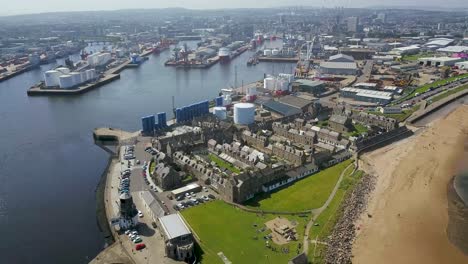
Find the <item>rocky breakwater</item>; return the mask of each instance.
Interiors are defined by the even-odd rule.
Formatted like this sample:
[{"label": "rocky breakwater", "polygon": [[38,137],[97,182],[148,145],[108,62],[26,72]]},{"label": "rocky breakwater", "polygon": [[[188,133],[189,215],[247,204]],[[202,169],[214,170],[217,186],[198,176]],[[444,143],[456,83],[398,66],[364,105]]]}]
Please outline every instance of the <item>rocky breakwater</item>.
[{"label": "rocky breakwater", "polygon": [[[335,264],[346,263],[352,263],[351,259],[352,257],[352,244],[356,234],[356,229],[355,222],[365,210],[367,205],[368,197],[375,185],[375,176],[368,174],[366,174],[356,186],[351,193],[347,196],[342,205],[342,214],[327,242],[328,246],[324,259],[325,263],[331,263]],[[368,217],[372,217],[370,214]]]}]

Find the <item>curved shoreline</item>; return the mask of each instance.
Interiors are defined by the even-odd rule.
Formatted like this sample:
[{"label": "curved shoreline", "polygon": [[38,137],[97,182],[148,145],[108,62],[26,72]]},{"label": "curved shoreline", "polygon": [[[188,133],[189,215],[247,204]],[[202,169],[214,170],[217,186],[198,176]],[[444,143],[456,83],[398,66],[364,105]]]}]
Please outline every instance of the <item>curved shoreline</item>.
[{"label": "curved shoreline", "polygon": [[455,186],[455,178],[458,176],[453,176],[449,183],[447,187],[448,213],[449,219],[447,227],[447,235],[450,242],[466,255],[468,255],[468,206],[464,203],[462,199],[457,192]]},{"label": "curved shoreline", "polygon": [[106,211],[105,198],[105,193],[107,178],[109,171],[110,166],[112,163],[113,157],[110,155],[108,158],[106,167],[102,173],[101,178],[97,186],[96,191],[96,211],[97,223],[100,230],[104,237],[105,243],[104,248],[105,248],[111,245],[115,242],[115,238],[114,238],[110,228],[109,221]]}]

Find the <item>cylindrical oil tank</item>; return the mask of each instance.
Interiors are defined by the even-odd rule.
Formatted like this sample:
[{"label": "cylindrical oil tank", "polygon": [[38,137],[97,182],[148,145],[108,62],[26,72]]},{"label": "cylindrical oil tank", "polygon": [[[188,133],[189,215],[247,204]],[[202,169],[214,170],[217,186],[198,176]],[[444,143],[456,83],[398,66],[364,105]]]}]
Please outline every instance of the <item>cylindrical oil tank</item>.
[{"label": "cylindrical oil tank", "polygon": [[60,88],[67,89],[73,87],[73,77],[70,75],[61,75],[59,78],[59,80]]},{"label": "cylindrical oil tank", "polygon": [[59,78],[62,74],[61,72],[54,70],[49,70],[44,73],[44,78],[45,84],[48,88],[49,87],[59,86]]},{"label": "cylindrical oil tank", "polygon": [[228,94],[224,96],[223,101],[223,106],[227,106],[232,104],[232,100],[231,95]]},{"label": "cylindrical oil tank", "polygon": [[272,54],[272,50],[270,49],[266,49],[263,51],[263,55],[266,56],[271,56]]},{"label": "cylindrical oil tank", "polygon": [[256,87],[252,86],[247,88],[247,92],[246,95],[249,96],[253,96],[257,95],[257,91]]},{"label": "cylindrical oil tank", "polygon": [[278,49],[274,49],[271,51],[271,55],[276,56],[279,54],[279,50]]},{"label": "cylindrical oil tank", "polygon": [[94,80],[95,78],[95,70],[93,69],[88,69],[90,70],[86,70],[87,80]]},{"label": "cylindrical oil tank", "polygon": [[227,116],[227,112],[226,107],[218,106],[213,108],[213,114],[219,118],[221,120],[225,120]]},{"label": "cylindrical oil tank", "polygon": [[234,105],[234,123],[244,125],[248,125],[254,123],[255,112],[255,108],[254,104],[248,103],[238,103]]},{"label": "cylindrical oil tank", "polygon": [[272,77],[268,77],[264,79],[264,89],[273,90],[274,90],[275,83],[275,79]]},{"label": "cylindrical oil tank", "polygon": [[289,90],[289,82],[285,79],[283,79],[279,78],[276,83],[276,90],[285,91]]},{"label": "cylindrical oil tank", "polygon": [[79,72],[71,72],[70,74],[72,77],[74,85],[79,85],[81,82],[82,84],[81,75]]},{"label": "cylindrical oil tank", "polygon": [[81,71],[83,72],[80,72],[81,77],[81,81],[83,82],[87,82],[88,81],[87,76],[85,71]]},{"label": "cylindrical oil tank", "polygon": [[70,73],[70,69],[69,69],[65,67],[60,67],[56,69],[58,71],[62,73],[63,74],[68,74]]}]

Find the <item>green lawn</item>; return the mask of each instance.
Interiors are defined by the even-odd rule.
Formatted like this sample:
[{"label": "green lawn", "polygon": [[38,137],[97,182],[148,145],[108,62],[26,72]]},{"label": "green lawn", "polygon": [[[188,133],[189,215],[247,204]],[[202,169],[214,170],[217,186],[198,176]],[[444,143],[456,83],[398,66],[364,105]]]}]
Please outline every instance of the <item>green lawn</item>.
[{"label": "green lawn", "polygon": [[369,111],[369,113],[373,114],[387,117],[396,119],[397,121],[402,122],[404,121],[416,111],[420,108],[420,104],[416,104],[410,109],[406,109],[401,112],[403,113],[397,114],[384,114],[378,111]]},{"label": "green lawn", "polygon": [[149,171],[151,175],[154,171],[156,166],[156,162],[155,161],[151,161],[149,167]]},{"label": "green lawn", "polygon": [[[341,183],[339,188],[335,196],[329,205],[318,217],[315,222],[318,226],[313,225],[311,229],[308,237],[312,240],[316,239],[320,241],[324,241],[332,232],[335,225],[339,219],[342,213],[341,206],[349,190],[350,192],[354,186],[359,180],[362,177],[363,173],[362,171],[357,171],[352,174],[353,167],[349,167],[347,171],[345,177]],[[317,245],[316,248],[314,244],[310,244],[308,256],[311,263],[322,263],[322,260],[327,248],[325,245]]]},{"label": "green lawn", "polygon": [[194,181],[194,177],[193,176],[189,174],[190,175],[186,175],[186,177],[182,180],[182,184],[185,185],[193,181]]},{"label": "green lawn", "polygon": [[322,206],[329,196],[335,185],[341,173],[353,160],[348,160],[300,180],[287,187],[271,193],[263,193],[246,202],[246,205],[255,209],[292,212],[303,211],[315,208]]},{"label": "green lawn", "polygon": [[261,216],[253,213],[246,212],[218,200],[207,203],[184,210],[181,213],[189,224],[191,228],[201,241],[201,263],[206,264],[224,264],[217,253],[221,252],[233,263],[248,263],[283,264],[296,255],[299,248],[299,243],[302,243],[304,230],[308,219],[295,216],[283,216],[298,223],[296,230],[299,236],[297,241],[293,241],[282,247],[289,248],[289,254],[281,253],[281,246],[277,245],[270,241],[270,245],[276,248],[276,252],[266,247],[264,236],[271,232],[267,229],[261,233],[261,229],[264,227],[264,223],[276,217],[273,215],[265,215]]},{"label": "green lawn", "polygon": [[430,52],[427,52],[423,53],[418,53],[418,54],[402,56],[402,60],[409,61],[415,61],[419,59],[420,58],[426,57],[430,57],[434,55],[434,53]]},{"label": "green lawn", "polygon": [[235,173],[239,173],[241,172],[240,169],[239,169],[232,164],[223,160],[220,158],[212,154],[209,154],[209,156],[210,160],[216,163],[220,168],[224,168],[230,171]]},{"label": "green lawn", "polygon": [[353,128],[352,131],[345,133],[345,136],[349,137],[352,136],[357,136],[363,133],[369,132],[368,131],[367,127],[361,124],[355,123],[357,124],[353,124]]},{"label": "green lawn", "polygon": [[431,98],[430,99],[430,103],[433,103],[442,99],[446,97],[461,91],[467,89],[468,89],[468,85],[464,85],[457,88],[441,93]]}]

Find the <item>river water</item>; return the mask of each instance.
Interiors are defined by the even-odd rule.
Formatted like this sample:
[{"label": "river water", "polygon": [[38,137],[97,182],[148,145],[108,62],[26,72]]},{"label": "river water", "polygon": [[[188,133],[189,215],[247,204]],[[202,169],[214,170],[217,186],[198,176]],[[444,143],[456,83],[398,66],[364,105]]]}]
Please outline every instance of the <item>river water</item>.
[{"label": "river water", "polygon": [[291,72],[294,67],[292,63],[263,63],[247,68],[246,62],[253,52],[248,51],[227,64],[217,64],[210,68],[188,70],[165,67],[163,63],[171,55],[168,50],[159,55],[152,55],[140,68],[124,70],[121,74],[121,79],[82,95],[70,97],[27,97],[26,90],[41,79],[44,71],[53,68],[56,64],[50,64],[0,83],[0,235],[0,263],[87,263],[104,247],[104,240],[98,229],[95,210],[95,189],[106,165],[108,154],[93,144],[92,130],[97,127],[108,126],[130,130],[140,129],[142,116],[166,110],[171,117],[172,99],[175,95],[176,107],[217,96],[220,89],[233,86],[235,82],[235,68],[237,68],[237,84],[252,82],[263,78],[263,74],[286,72]]}]

